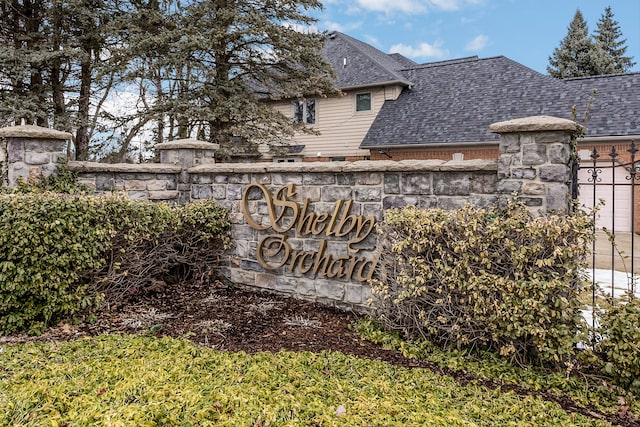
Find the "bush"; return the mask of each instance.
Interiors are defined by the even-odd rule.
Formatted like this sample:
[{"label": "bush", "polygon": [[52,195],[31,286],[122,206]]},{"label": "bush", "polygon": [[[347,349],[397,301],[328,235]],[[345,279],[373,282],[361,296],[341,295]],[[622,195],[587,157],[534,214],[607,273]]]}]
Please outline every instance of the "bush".
[{"label": "bush", "polygon": [[8,333],[24,329],[30,333],[38,333],[53,321],[94,303],[96,299],[86,296],[87,283],[79,278],[84,270],[99,268],[104,261],[100,256],[109,248],[113,230],[104,220],[97,198],[63,196],[51,193],[0,195],[0,333]]},{"label": "bush", "polygon": [[122,197],[93,197],[42,192],[34,193],[0,195],[0,334],[24,330],[33,334],[39,333],[47,326],[86,307],[93,306],[103,297],[111,302],[172,275],[182,278],[205,271],[211,272],[227,242],[225,232],[230,228],[226,211],[210,200],[173,208],[166,204],[130,200]]},{"label": "bush", "polygon": [[586,214],[550,215],[533,218],[524,205],[513,202],[505,208],[482,209],[468,206],[455,211],[409,208],[388,211],[381,229],[383,253],[380,279],[372,283],[372,292],[377,301],[376,318],[387,329],[401,332],[407,339],[424,339],[447,346],[488,348],[519,361],[534,360],[545,362],[559,362],[572,356],[582,321],[578,296],[583,286],[581,274],[587,252],[587,243],[592,237],[592,223]]},{"label": "bush", "polygon": [[211,278],[220,264],[220,256],[229,243],[228,233],[230,228],[227,210],[219,206],[213,200],[202,200],[171,208],[165,204],[145,203],[123,200],[118,204],[110,205],[109,218],[125,220],[113,225],[118,230],[112,241],[112,248],[106,256],[107,260],[105,267],[99,270],[89,271],[93,290],[103,294],[109,304],[118,304],[129,296],[172,283],[176,283],[185,280],[201,280]]},{"label": "bush", "polygon": [[615,382],[640,396],[640,299],[632,297],[627,301],[614,301],[610,308],[600,313],[600,332],[604,338],[596,346],[596,351],[603,359],[603,369]]}]

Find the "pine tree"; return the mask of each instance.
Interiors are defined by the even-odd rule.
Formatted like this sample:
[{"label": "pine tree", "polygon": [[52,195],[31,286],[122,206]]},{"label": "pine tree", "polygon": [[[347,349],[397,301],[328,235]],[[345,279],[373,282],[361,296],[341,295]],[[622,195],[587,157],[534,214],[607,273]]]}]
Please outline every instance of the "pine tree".
[{"label": "pine tree", "polygon": [[111,79],[102,67],[107,39],[116,46],[118,41],[109,31],[108,21],[116,14],[114,3],[109,0],[12,0],[0,2],[0,125],[33,124],[73,132],[75,137],[76,158],[86,160],[89,156],[89,142],[95,126],[100,100],[94,97],[99,93],[106,97],[108,85],[101,84]]},{"label": "pine tree", "polygon": [[624,56],[627,49],[625,45],[626,39],[621,40],[622,34],[618,22],[614,20],[614,16],[610,6],[605,9],[597,24],[597,28],[595,32],[596,43],[601,46],[611,60],[611,68],[610,73],[625,73],[635,65],[632,61],[632,57],[628,57]]},{"label": "pine tree", "polygon": [[182,46],[183,52],[190,52],[192,59],[189,80],[190,92],[199,94],[197,105],[191,105],[192,113],[188,115],[201,134],[231,151],[256,152],[258,140],[276,145],[302,127],[268,106],[263,97],[256,96],[256,89],[268,96],[291,98],[305,96],[322,96],[333,92],[332,70],[320,54],[325,38],[319,33],[299,31],[304,27],[316,21],[300,11],[322,7],[317,0],[282,0],[265,2],[257,0],[204,0],[188,8],[182,34],[187,36],[187,43]]},{"label": "pine tree", "polygon": [[554,49],[554,53],[549,59],[549,64],[547,71],[551,77],[558,78],[581,77],[601,74],[601,71],[607,67],[607,61],[605,56],[603,50],[594,43],[589,35],[588,27],[580,10],[577,10],[573,19],[568,28],[568,32],[566,36],[561,42],[560,47]]},{"label": "pine tree", "polygon": [[[334,93],[332,70],[321,56],[324,35],[304,30],[316,21],[305,13],[322,7],[319,0],[191,0],[186,3],[176,0],[0,0],[0,119],[11,125],[22,120],[73,132],[76,138],[76,158],[87,160],[97,147],[96,128],[110,157],[120,160],[128,157],[132,140],[140,136],[145,126],[154,124],[155,141],[195,137],[228,145],[232,141],[247,141],[254,151],[259,143],[280,143],[299,130],[311,131],[270,107],[265,100],[271,97],[323,96]],[[107,114],[99,109],[112,88],[117,88],[138,99],[128,102],[128,112]]]}]

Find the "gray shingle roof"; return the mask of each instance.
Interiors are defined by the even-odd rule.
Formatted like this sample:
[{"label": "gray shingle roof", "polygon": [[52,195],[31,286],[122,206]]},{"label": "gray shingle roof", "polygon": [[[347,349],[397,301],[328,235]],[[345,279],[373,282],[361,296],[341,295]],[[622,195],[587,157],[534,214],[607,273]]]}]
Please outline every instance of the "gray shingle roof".
[{"label": "gray shingle roof", "polygon": [[400,55],[389,55],[363,42],[339,32],[331,32],[326,42],[323,55],[333,68],[337,77],[336,87],[340,89],[346,89],[354,87],[369,86],[391,82],[399,82],[408,86],[410,83],[399,71],[414,62]]},{"label": "gray shingle roof", "polygon": [[563,80],[567,83],[568,93],[577,98],[577,105],[582,107],[578,110],[579,118],[581,122],[586,107],[591,97],[591,104],[586,122],[587,136],[619,136],[640,135],[640,72],[632,73],[591,77]]},{"label": "gray shingle roof", "polygon": [[579,115],[587,106],[592,89],[598,89],[587,125],[588,136],[625,135],[640,134],[639,112],[640,108],[640,73],[567,80],[558,80],[541,74],[505,57],[480,59],[476,57],[419,65],[399,71],[413,84],[411,89],[405,89],[396,101],[386,101],[361,144],[361,148],[424,145],[436,143],[481,142],[497,141],[498,136],[488,131],[488,126],[495,122],[536,115],[547,115],[572,119],[572,105],[577,105]]}]

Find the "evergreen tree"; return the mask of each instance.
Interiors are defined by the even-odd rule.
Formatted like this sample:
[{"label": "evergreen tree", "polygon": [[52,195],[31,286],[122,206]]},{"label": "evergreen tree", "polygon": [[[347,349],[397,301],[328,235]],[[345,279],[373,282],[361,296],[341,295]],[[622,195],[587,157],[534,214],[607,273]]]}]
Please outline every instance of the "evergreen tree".
[{"label": "evergreen tree", "polygon": [[95,98],[96,94],[108,95],[108,84],[101,84],[111,80],[103,68],[101,55],[105,54],[106,41],[110,38],[108,21],[118,14],[110,0],[0,0],[0,125],[33,124],[72,132],[75,138],[76,158],[86,160],[89,155],[89,141],[95,127],[96,113],[99,109],[100,99]]},{"label": "evergreen tree", "polygon": [[625,73],[636,64],[632,62],[632,58],[624,56],[627,49],[625,45],[626,39],[621,40],[622,34],[618,22],[614,20],[614,16],[610,6],[605,9],[597,24],[597,28],[595,32],[596,43],[600,45],[607,55],[611,60],[611,68],[610,73]]},{"label": "evergreen tree", "polygon": [[568,28],[568,32],[566,36],[561,42],[560,47],[554,49],[553,55],[549,59],[549,66],[546,68],[549,75],[556,78],[563,78],[589,76],[601,74],[601,70],[607,66],[607,62],[605,58],[603,49],[599,47],[594,43],[589,35],[588,27],[580,10],[577,10],[573,19]]},{"label": "evergreen tree", "polygon": [[[155,142],[193,136],[228,145],[233,141],[248,141],[255,151],[257,143],[280,143],[297,130],[312,131],[273,109],[264,101],[271,97],[324,96],[335,92],[331,67],[321,57],[324,35],[302,30],[316,21],[305,13],[322,7],[319,0],[192,0],[185,3],[178,0],[0,0],[0,119],[3,125],[27,122],[74,132],[76,142],[76,159],[87,160],[96,146],[95,134],[99,133],[113,159],[119,160],[128,157],[131,141],[142,133],[145,126],[154,123]],[[127,112],[108,114],[100,109],[114,87],[138,99],[129,102]]]},{"label": "evergreen tree", "polygon": [[46,49],[44,41],[46,5],[41,1],[21,0],[0,1],[0,125],[11,125],[23,122],[30,124],[45,124],[48,114],[45,105],[46,91],[44,83],[45,75],[45,61]]},{"label": "evergreen tree", "polygon": [[325,40],[322,34],[301,30],[316,21],[304,12],[322,7],[318,0],[201,0],[190,3],[186,8],[176,8],[170,19],[169,31],[162,31],[139,24],[136,36],[141,38],[129,44],[135,49],[144,48],[139,54],[147,60],[137,64],[143,66],[135,75],[141,76],[141,86],[153,91],[155,100],[139,118],[152,118],[157,124],[157,138],[171,139],[193,137],[222,144],[223,152],[256,152],[260,143],[281,145],[298,130],[311,131],[269,106],[265,101],[270,97],[291,98],[306,96],[324,96],[335,92],[333,85],[333,71],[320,54]]}]

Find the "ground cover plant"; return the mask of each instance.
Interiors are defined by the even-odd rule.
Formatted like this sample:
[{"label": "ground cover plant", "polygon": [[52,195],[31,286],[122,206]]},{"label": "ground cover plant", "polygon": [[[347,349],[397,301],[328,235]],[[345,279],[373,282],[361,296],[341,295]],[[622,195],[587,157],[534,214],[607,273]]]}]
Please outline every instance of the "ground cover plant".
[{"label": "ground cover plant", "polygon": [[[487,354],[473,355],[400,340],[398,336],[385,333],[375,328],[361,316],[310,302],[287,298],[262,291],[240,289],[220,283],[185,282],[178,285],[132,295],[126,304],[100,312],[95,321],[75,323],[63,322],[38,336],[19,334],[0,336],[0,346],[4,351],[0,356],[0,366],[4,366],[8,349],[29,342],[61,343],[86,337],[118,334],[139,335],[150,338],[172,337],[182,341],[188,340],[199,348],[234,353],[248,354],[289,352],[340,353],[358,359],[364,366],[375,361],[409,370],[419,368],[418,375],[424,370],[453,381],[454,387],[447,391],[453,397],[460,396],[459,408],[465,406],[467,391],[458,392],[457,386],[471,385],[491,393],[492,398],[504,403],[504,411],[521,411],[499,399],[502,394],[522,396],[523,402],[544,401],[570,415],[558,415],[558,424],[573,425],[575,415],[579,414],[588,418],[592,425],[607,425],[638,426],[636,414],[640,412],[637,402],[623,390],[614,386],[603,376],[583,376],[578,372],[552,372],[528,367],[516,368],[503,358]],[[492,410],[482,417],[469,421],[464,425],[508,425],[501,417],[492,423]],[[101,358],[77,357],[75,362],[98,367]],[[336,424],[328,423],[323,425],[346,425],[343,418],[336,418]],[[420,425],[408,423],[369,424],[371,425]],[[36,372],[26,367],[23,374],[34,376]],[[123,357],[137,352],[134,344]],[[48,359],[39,359],[38,366],[46,365]],[[294,422],[280,425],[314,425]],[[7,372],[0,369],[0,377],[6,378]],[[341,403],[349,412],[353,407]],[[555,425],[552,420],[542,425]],[[207,401],[208,395],[203,394],[201,398]],[[32,411],[40,409],[36,403]],[[63,376],[59,382],[68,381]],[[354,322],[361,325],[354,329]]]},{"label": "ground cover plant", "polygon": [[371,319],[363,319],[356,324],[355,328],[361,336],[388,349],[396,350],[407,357],[431,363],[442,369],[466,373],[476,380],[498,381],[506,388],[513,387],[519,389],[521,393],[544,393],[548,399],[569,399],[572,405],[581,405],[605,413],[630,414],[633,425],[638,421],[634,414],[640,413],[640,401],[637,396],[622,387],[616,386],[617,381],[581,366],[578,360],[564,370],[550,369],[538,366],[516,366],[493,352],[449,349],[444,349],[428,341],[420,340],[407,342],[396,333],[385,332]]},{"label": "ground cover plant", "polygon": [[505,426],[607,426],[608,422],[565,411],[558,405],[533,396],[525,396],[484,387],[475,383],[459,384],[453,378],[439,375],[427,369],[397,367],[386,363],[362,359],[335,352],[286,352],[253,354],[221,352],[196,346],[185,340],[136,336],[106,335],[59,343],[30,343],[4,346],[0,357],[3,381],[0,385],[0,425],[82,425],[97,424],[118,425],[315,426],[361,426],[365,425],[440,426],[498,425]]}]

